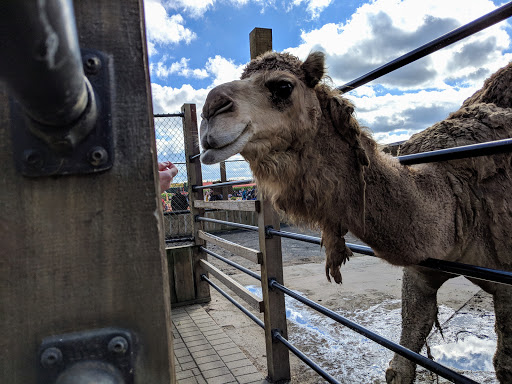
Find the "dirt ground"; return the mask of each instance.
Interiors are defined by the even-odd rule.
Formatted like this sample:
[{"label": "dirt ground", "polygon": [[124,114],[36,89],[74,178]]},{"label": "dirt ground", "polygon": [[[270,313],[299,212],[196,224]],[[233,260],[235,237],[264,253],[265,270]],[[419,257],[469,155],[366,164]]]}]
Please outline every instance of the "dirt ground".
[{"label": "dirt ground", "polygon": [[[283,238],[282,242],[285,286],[352,320],[398,343],[400,332],[400,307],[402,270],[386,263],[375,257],[356,255],[342,267],[343,285],[337,285],[326,280],[324,268],[324,250],[317,245]],[[440,336],[438,331],[433,331],[428,340],[430,350],[436,359],[478,382],[496,383],[491,363],[496,341],[493,326],[492,298],[461,276],[447,281],[437,295],[444,338]],[[292,300],[287,302],[289,340],[342,383],[384,383],[384,372],[393,353]],[[266,356],[263,331],[241,312],[212,288],[212,301],[204,307],[262,373],[266,374]],[[292,383],[321,383],[326,382],[297,358],[291,354]],[[257,233],[248,231],[230,231],[216,235],[250,248],[259,249]],[[209,260],[240,283],[257,292],[260,283],[253,278],[209,256]],[[259,266],[210,244],[210,249],[258,273]],[[416,383],[442,383],[448,382],[419,367]],[[282,230],[319,236],[319,232],[286,227]],[[361,244],[356,238],[347,238],[347,242]]]}]

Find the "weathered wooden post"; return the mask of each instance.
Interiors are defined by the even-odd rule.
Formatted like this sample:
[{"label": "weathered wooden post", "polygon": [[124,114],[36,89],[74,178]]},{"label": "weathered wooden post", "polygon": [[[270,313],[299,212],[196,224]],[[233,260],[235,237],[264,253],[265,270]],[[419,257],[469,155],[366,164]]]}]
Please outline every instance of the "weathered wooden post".
[{"label": "weathered wooden post", "polygon": [[200,262],[201,259],[206,259],[206,254],[198,248],[205,245],[205,241],[198,236],[198,232],[203,229],[203,223],[195,220],[195,216],[204,216],[204,209],[194,207],[193,201],[198,200],[203,200],[203,190],[194,190],[193,186],[202,186],[203,182],[202,177],[201,165],[199,157],[200,151],[198,143],[198,132],[196,108],[195,104],[184,104],[182,108],[184,115],[183,120],[185,147],[186,158],[188,178],[189,198],[190,209],[193,220],[193,235],[195,239],[195,246],[191,248],[192,256],[192,263],[194,271],[194,286],[190,288],[195,289],[195,303],[210,301],[210,296],[209,285],[200,278],[203,273],[207,273],[203,268]]},{"label": "weathered wooden post", "polygon": [[[162,228],[162,208],[158,192],[158,174],[142,0],[83,0],[75,2],[76,25],[72,0],[42,2],[0,2],[0,24],[9,23],[7,36],[0,36],[2,48],[6,39],[21,55],[22,65],[8,69],[18,71],[47,64],[53,71],[36,70],[18,74],[21,82],[28,76],[50,82],[53,86],[46,88],[33,84],[17,93],[2,83],[4,72],[0,79],[0,382],[9,384],[54,383],[57,376],[74,366],[73,375],[85,375],[92,361],[100,370],[116,360],[116,377],[122,375],[126,383],[175,384],[170,311],[169,286]],[[85,99],[77,98],[80,127],[75,116],[64,114],[62,130],[39,123],[41,114],[30,114],[32,121],[26,117],[23,103],[38,92],[54,92],[56,87],[70,87],[61,94],[72,94],[72,85],[64,81],[50,81],[60,68],[71,63],[59,56],[72,39],[78,39],[78,49],[69,54],[85,72],[78,70],[76,74],[87,94]],[[37,96],[30,101],[49,103],[38,112],[60,113],[60,108],[50,106],[57,98]],[[13,59],[14,49],[2,52],[2,59]],[[92,91],[99,102],[93,112]],[[54,21],[60,11],[65,13],[59,20],[64,27]],[[59,137],[66,129],[71,135]],[[33,31],[36,38],[27,37]]]},{"label": "weathered wooden post", "polygon": [[268,51],[272,51],[273,48],[272,43],[272,29],[264,28],[254,28],[250,33],[249,37],[250,39],[250,54],[251,60],[262,54]]},{"label": "weathered wooden post", "polygon": [[[288,339],[285,303],[284,295],[281,291],[269,289],[269,279],[273,279],[283,285],[283,272],[281,238],[268,236],[265,229],[270,227],[280,230],[280,222],[277,213],[261,191],[258,191],[258,198],[261,202],[261,207],[258,217],[260,251],[263,253],[263,262],[261,268],[261,278],[263,298],[265,307],[264,317],[268,375],[271,382],[278,382],[290,380],[289,350],[281,343],[273,340],[272,331],[277,329],[284,338]],[[272,29],[256,28],[250,34],[251,60],[272,48]]]},{"label": "weathered wooden post", "polygon": [[[224,161],[220,162],[220,179],[221,183],[223,182],[227,182],[226,162],[227,161]],[[221,188],[223,199],[224,200],[228,200],[228,196],[230,188],[226,186]]]}]

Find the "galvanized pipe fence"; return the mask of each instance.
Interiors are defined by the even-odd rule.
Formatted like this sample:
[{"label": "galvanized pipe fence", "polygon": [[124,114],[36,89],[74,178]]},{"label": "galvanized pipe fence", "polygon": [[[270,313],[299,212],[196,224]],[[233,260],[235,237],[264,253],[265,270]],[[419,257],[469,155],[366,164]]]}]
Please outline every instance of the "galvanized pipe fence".
[{"label": "galvanized pipe fence", "polygon": [[[406,358],[455,383],[474,383],[476,382],[436,362],[403,347],[302,296],[287,288],[282,283],[282,263],[280,249],[277,255],[271,255],[276,249],[265,242],[283,237],[321,245],[321,239],[317,237],[281,231],[278,223],[263,219],[255,226],[203,217],[205,208],[215,209],[216,202],[202,202],[202,190],[206,188],[218,188],[252,182],[250,179],[203,186],[200,176],[199,149],[196,144],[195,149],[187,154],[187,167],[195,170],[189,179],[192,193],[197,197],[193,210],[196,225],[195,240],[202,259],[207,254],[220,260],[255,278],[261,282],[263,293],[263,302],[255,303],[258,299],[243,291],[243,287],[238,286],[204,260],[200,263],[204,270],[200,274],[201,280],[216,290],[266,331],[267,357],[270,379],[276,381],[290,378],[288,360],[275,362],[275,356],[283,351],[274,350],[278,344],[292,352],[331,384],[339,382],[289,342],[287,337],[286,320],[280,320],[280,328],[276,326],[276,321],[268,311],[276,310],[285,319],[283,294],[287,295],[343,325]],[[395,60],[339,88],[340,92],[346,92],[375,79],[398,68],[507,18],[512,16],[512,3],[508,3],[494,11]],[[261,253],[256,251],[243,257],[255,259],[261,266],[262,276],[206,248],[204,242],[211,241],[233,252],[238,248],[242,253],[247,251],[240,246],[235,246],[202,231],[202,222],[211,222],[241,229],[259,232]],[[496,141],[398,157],[399,162],[405,165],[444,161],[480,156],[485,156],[509,152],[512,148],[512,138]],[[512,273],[470,265],[434,259],[429,259],[419,264],[426,267],[468,277],[512,285]],[[254,306],[259,306],[266,316],[263,322],[212,281],[205,272],[212,273],[234,291],[242,294],[242,298]],[[259,212],[271,211],[270,203],[261,197],[252,207],[232,201],[232,209],[254,209]],[[370,247],[354,244],[346,244],[353,251],[364,255],[376,256]],[[271,269],[266,263],[273,258],[278,258],[277,266],[281,271]],[[279,369],[278,366],[288,365],[287,369]],[[275,280],[274,275],[281,277]],[[193,133],[197,135],[197,127]]]}]

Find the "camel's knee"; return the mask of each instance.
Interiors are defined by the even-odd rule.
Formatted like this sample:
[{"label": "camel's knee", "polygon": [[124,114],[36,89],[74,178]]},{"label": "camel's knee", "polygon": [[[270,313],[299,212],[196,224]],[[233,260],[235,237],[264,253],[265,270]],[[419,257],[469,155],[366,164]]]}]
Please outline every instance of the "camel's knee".
[{"label": "camel's knee", "polygon": [[416,365],[408,360],[400,356],[395,355],[395,357],[391,361],[385,375],[386,381],[387,384],[410,384],[414,381],[415,375],[415,371]]}]

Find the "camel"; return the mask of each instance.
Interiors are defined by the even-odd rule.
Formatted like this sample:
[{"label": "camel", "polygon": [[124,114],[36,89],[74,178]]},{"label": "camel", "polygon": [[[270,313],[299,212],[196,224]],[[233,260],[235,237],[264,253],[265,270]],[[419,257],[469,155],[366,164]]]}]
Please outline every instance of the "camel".
[{"label": "camel", "polygon": [[[322,231],[322,241],[326,251],[326,276],[339,284],[342,280],[340,268],[352,254],[345,244],[344,235],[349,231],[369,245],[377,256],[394,265],[403,266],[401,345],[419,353],[437,317],[437,291],[443,283],[455,276],[416,265],[428,257],[512,271],[512,210],[511,154],[505,154],[409,166],[401,165],[397,159],[380,151],[368,131],[360,126],[354,116],[354,106],[328,85],[325,79],[325,56],[319,52],[312,52],[304,62],[291,54],[268,52],[251,61],[244,70],[241,79],[217,86],[208,94],[202,113],[200,138],[203,149],[201,162],[212,165],[240,152],[248,162],[259,187],[276,207],[297,223],[318,226]],[[465,101],[461,108],[446,119],[415,135],[401,147],[401,155],[512,137],[512,64],[490,77],[481,90]],[[493,295],[496,316],[497,348],[493,363],[500,383],[512,383],[512,287],[473,279],[474,283]],[[412,383],[415,377],[415,364],[396,354],[386,372],[387,383]]]}]

